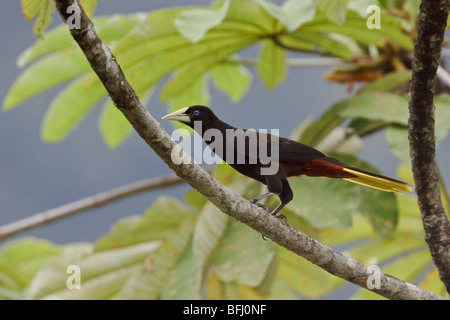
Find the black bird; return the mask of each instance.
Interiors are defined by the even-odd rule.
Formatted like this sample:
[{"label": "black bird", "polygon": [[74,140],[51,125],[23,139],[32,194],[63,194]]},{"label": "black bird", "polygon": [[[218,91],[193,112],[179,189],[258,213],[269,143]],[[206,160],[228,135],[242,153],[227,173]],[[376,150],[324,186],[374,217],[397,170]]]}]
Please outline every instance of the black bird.
[{"label": "black bird", "polygon": [[161,118],[167,120],[177,120],[187,125],[195,130],[215,153],[237,171],[266,185],[269,192],[249,201],[255,203],[271,195],[278,195],[281,203],[271,214],[281,218],[285,218],[279,211],[293,199],[293,192],[288,181],[288,177],[305,175],[313,177],[325,177],[342,179],[377,189],[394,192],[412,191],[411,187],[404,182],[349,166],[333,158],[328,157],[319,151],[311,147],[293,140],[251,130],[236,128],[222,121],[207,106],[194,105],[171,113]]}]

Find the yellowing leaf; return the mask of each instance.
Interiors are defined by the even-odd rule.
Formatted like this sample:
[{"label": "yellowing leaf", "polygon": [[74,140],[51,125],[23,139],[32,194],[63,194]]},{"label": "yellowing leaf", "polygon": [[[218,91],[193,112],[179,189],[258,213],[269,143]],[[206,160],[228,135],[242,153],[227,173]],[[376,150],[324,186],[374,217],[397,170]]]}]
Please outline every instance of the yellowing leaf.
[{"label": "yellowing leaf", "polygon": [[81,0],[81,4],[88,17],[91,18],[93,17],[93,14],[97,4],[97,0]]},{"label": "yellowing leaf", "polygon": [[293,289],[304,297],[315,298],[330,292],[343,282],[342,280],[328,273],[301,257],[283,248],[279,247],[277,251],[279,263],[277,270],[277,278],[281,279]]},{"label": "yellowing leaf", "polygon": [[42,38],[45,31],[50,24],[52,20],[53,13],[55,9],[55,0],[21,0],[22,9],[26,21],[31,20],[34,16],[38,15],[33,27],[33,33]]}]

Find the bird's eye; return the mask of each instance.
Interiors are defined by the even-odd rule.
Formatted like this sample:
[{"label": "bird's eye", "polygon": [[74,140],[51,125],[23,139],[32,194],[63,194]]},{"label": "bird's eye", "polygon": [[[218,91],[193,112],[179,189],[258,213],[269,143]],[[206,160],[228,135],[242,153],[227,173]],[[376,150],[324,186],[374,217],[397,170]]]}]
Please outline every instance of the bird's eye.
[{"label": "bird's eye", "polygon": [[200,111],[198,110],[194,110],[193,112],[194,116],[198,116],[200,113]]}]

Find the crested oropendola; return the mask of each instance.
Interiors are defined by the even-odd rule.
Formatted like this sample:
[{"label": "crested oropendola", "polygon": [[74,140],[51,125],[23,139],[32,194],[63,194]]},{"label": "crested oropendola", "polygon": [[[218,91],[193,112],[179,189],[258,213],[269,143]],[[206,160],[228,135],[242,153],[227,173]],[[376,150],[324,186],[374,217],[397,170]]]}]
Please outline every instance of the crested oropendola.
[{"label": "crested oropendola", "polygon": [[[274,136],[270,134],[252,131],[257,140],[258,148],[253,149],[249,146],[250,140],[244,138],[245,144],[237,145],[237,138],[250,132],[250,130],[235,128],[222,121],[207,106],[194,105],[171,113],[163,117],[164,120],[177,120],[194,129],[210,147],[214,148],[214,152],[237,171],[266,185],[269,192],[250,200],[253,203],[275,194],[279,196],[281,204],[271,213],[278,217],[285,217],[277,213],[293,199],[293,192],[287,179],[288,177],[305,175],[313,177],[320,177],[339,178],[380,190],[395,192],[412,191],[411,187],[404,182],[349,166],[333,158],[328,157],[321,152],[309,146],[290,139]],[[210,129],[222,135],[222,143],[218,143],[216,135],[206,134]],[[262,175],[262,169],[268,169],[276,160],[276,170]],[[268,150],[265,157],[258,151],[265,143]],[[225,138],[230,132],[234,132],[233,140]],[[232,149],[231,158],[226,156],[230,148]],[[243,161],[236,161],[237,156],[243,156]]]}]

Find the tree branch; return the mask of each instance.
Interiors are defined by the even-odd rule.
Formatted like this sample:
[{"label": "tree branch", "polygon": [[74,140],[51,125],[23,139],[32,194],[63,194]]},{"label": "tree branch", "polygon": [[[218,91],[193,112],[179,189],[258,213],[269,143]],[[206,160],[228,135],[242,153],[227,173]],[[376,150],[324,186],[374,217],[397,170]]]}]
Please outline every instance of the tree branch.
[{"label": "tree branch", "polygon": [[433,99],[434,95],[433,89],[439,64],[446,23],[449,11],[449,0],[422,0],[418,21],[418,35],[414,53],[409,105],[410,114],[409,123],[409,135],[411,160],[419,206],[425,233],[425,239],[427,243],[440,277],[448,292],[450,292],[450,224],[447,218],[442,204],[438,179],[438,172],[435,157],[435,128]]},{"label": "tree branch", "polygon": [[[70,29],[73,37],[83,51],[92,67],[99,77],[116,106],[125,116],[139,134],[145,141],[177,175],[183,179],[221,210],[230,216],[242,222],[291,251],[307,259],[330,273],[360,286],[366,288],[370,273],[367,266],[327,247],[279,220],[262,209],[230,191],[199,166],[193,163],[191,159],[185,154],[181,155],[182,160],[191,160],[190,164],[182,163],[178,165],[172,161],[172,156],[180,161],[178,153],[172,154],[172,150],[178,147],[159,123],[155,120],[141,103],[124,76],[120,67],[109,49],[97,36],[92,23],[81,8],[81,29]],[[441,297],[391,276],[380,273],[380,287],[371,290],[389,299],[443,299]],[[78,0],[56,0],[56,5],[65,23],[68,17],[67,7],[73,4],[79,5]]]},{"label": "tree branch", "polygon": [[25,231],[43,224],[47,224],[74,214],[91,209],[98,208],[107,204],[141,192],[148,191],[175,185],[185,181],[175,175],[166,176],[143,180],[118,187],[114,189],[99,193],[59,207],[51,209],[17,221],[1,226],[0,227],[0,240],[4,239],[17,233]]},{"label": "tree branch", "polygon": [[[337,65],[342,64],[343,60],[339,58],[286,58],[286,65],[289,67],[324,67],[324,66],[328,67]],[[229,63],[233,63],[248,66],[256,66],[260,60],[256,58],[252,59],[238,58],[233,58],[226,61]]]}]

